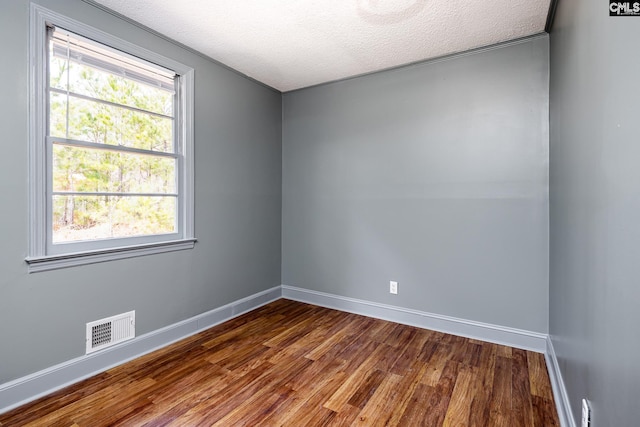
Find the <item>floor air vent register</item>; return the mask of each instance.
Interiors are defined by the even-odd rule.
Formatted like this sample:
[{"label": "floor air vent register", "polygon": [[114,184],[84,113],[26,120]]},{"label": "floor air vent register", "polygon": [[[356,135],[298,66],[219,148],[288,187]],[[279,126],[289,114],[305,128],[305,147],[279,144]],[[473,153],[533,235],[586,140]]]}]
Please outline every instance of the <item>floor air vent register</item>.
[{"label": "floor air vent register", "polygon": [[121,314],[91,322],[86,324],[86,354],[107,348],[135,337],[135,311]]}]

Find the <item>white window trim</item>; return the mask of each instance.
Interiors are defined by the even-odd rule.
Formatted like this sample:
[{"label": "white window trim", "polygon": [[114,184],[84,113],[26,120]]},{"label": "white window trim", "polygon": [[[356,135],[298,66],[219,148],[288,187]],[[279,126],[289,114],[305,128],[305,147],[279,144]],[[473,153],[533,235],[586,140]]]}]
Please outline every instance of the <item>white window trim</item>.
[{"label": "white window trim", "polygon": [[[29,150],[29,255],[25,259],[31,272],[50,270],[132,257],[193,248],[195,244],[194,227],[194,70],[187,66],[55,12],[32,3],[30,9],[30,39],[29,62],[30,73]],[[178,202],[179,216],[183,220],[177,237],[171,240],[60,254],[47,253],[47,154],[45,148],[47,109],[45,103],[47,86],[45,68],[46,60],[47,24],[60,27],[174,71],[180,76],[180,120],[176,120],[176,130],[181,136],[182,161],[179,166],[180,184]],[[117,239],[126,243],[128,239]]]}]

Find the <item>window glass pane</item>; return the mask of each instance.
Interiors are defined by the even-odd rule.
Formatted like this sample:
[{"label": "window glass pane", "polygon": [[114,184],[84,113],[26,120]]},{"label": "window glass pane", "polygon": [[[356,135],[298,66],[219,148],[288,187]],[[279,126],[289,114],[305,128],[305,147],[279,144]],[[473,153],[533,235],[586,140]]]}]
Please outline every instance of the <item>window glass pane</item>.
[{"label": "window glass pane", "polygon": [[49,60],[49,81],[50,87],[60,89],[66,91],[68,86],[67,82],[68,76],[67,72],[68,62],[66,59],[56,56],[50,55]]},{"label": "window glass pane", "polygon": [[48,134],[64,138],[67,138],[67,107],[68,109],[67,97],[59,94],[51,93],[49,99],[49,130]]},{"label": "window glass pane", "polygon": [[165,152],[174,153],[172,128],[174,119],[165,118],[97,102],[51,92],[50,97],[50,136],[111,145],[117,145],[148,150]]},{"label": "window glass pane", "polygon": [[133,196],[112,196],[58,195],[53,197],[53,243],[59,243],[114,238],[130,237],[154,234],[176,233],[176,214],[177,198],[170,196],[147,197]]},{"label": "window glass pane", "polygon": [[72,61],[68,62],[65,58],[53,55],[50,60],[50,86],[64,91],[68,91],[91,97],[169,116],[173,116],[173,93],[165,90],[138,82]]},{"label": "window glass pane", "polygon": [[53,192],[67,191],[72,192],[95,192],[154,193],[176,193],[176,160],[171,158],[138,154],[53,144]]}]

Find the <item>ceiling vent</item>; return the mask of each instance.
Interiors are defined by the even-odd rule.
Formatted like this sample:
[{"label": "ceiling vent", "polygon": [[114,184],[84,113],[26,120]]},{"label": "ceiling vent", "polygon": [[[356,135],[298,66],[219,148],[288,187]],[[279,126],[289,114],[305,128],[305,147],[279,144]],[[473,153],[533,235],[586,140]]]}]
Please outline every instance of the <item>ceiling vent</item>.
[{"label": "ceiling vent", "polygon": [[135,311],[129,312],[91,322],[86,324],[86,354],[112,346],[135,337]]}]

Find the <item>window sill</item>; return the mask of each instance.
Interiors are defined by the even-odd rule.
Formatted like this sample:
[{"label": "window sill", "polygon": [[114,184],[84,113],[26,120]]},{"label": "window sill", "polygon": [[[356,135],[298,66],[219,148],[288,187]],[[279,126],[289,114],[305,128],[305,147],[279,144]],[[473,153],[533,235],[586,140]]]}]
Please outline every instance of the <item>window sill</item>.
[{"label": "window sill", "polygon": [[196,239],[192,238],[173,241],[141,245],[113,248],[95,251],[80,252],[58,255],[31,257],[24,258],[28,268],[29,273],[52,270],[122,259],[130,258],[173,251],[192,249],[195,245]]}]

